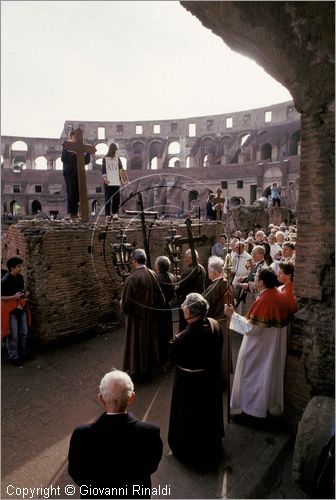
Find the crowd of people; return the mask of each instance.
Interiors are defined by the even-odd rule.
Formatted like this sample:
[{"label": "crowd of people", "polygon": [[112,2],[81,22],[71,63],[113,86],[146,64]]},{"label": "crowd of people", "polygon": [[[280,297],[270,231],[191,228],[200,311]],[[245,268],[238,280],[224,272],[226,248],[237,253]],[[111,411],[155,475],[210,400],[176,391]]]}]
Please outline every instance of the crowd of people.
[{"label": "crowd of people", "polygon": [[[148,269],[145,250],[139,248],[134,250],[131,257],[132,271],[123,284],[120,305],[126,319],[126,337],[122,370],[113,370],[105,375],[100,384],[99,400],[106,410],[95,422],[79,426],[72,434],[68,458],[70,475],[79,486],[88,484],[99,489],[100,498],[150,498],[150,476],[158,467],[162,454],[162,441],[157,424],[139,422],[128,409],[135,397],[133,381],[137,383],[149,380],[170,365],[175,367],[167,438],[172,454],[179,460],[190,465],[213,466],[221,457],[224,432],[223,405],[223,351],[224,337],[229,328],[243,336],[234,373],[230,405],[232,422],[250,426],[263,426],[273,410],[283,411],[284,387],[284,374],[287,350],[287,327],[297,308],[293,286],[295,255],[296,226],[270,224],[267,229],[256,226],[244,239],[238,230],[230,239],[223,233],[212,247],[207,262],[207,270],[199,261],[198,251],[191,247],[184,252],[184,272],[178,280],[170,271],[170,260],[165,256],[160,256],[155,260],[154,270]],[[8,272],[2,279],[3,306],[7,306],[8,330],[6,340],[9,358],[16,367],[23,363],[27,332],[26,293],[21,272],[23,260],[15,256],[7,261]],[[174,335],[172,307],[179,306],[179,332]],[[135,491],[133,485],[140,485],[147,490]],[[94,498],[95,494],[82,492],[81,496]]]}]

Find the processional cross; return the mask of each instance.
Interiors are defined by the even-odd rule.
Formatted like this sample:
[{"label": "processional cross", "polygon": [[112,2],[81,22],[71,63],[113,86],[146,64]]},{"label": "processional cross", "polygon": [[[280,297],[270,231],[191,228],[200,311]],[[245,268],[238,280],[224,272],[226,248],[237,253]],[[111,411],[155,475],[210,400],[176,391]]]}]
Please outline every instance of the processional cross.
[{"label": "processional cross", "polygon": [[223,204],[223,209],[224,207],[225,198],[222,198],[221,195],[222,191],[219,187],[217,191],[217,196],[215,197],[213,201],[214,201],[216,208],[216,220],[219,221],[221,220],[221,204]]},{"label": "processional cross", "polygon": [[139,211],[124,210],[127,215],[140,215],[141,224],[143,237],[143,244],[147,259],[147,267],[151,270],[150,248],[149,250],[149,234],[147,237],[146,222],[145,217],[148,216],[157,217],[158,213],[157,211],[145,211],[143,205],[143,201],[141,191],[137,193],[137,203],[140,209]]},{"label": "processional cross", "polygon": [[96,150],[94,146],[87,144],[83,144],[83,131],[80,127],[75,130],[75,136],[76,140],[75,142],[67,141],[63,142],[63,147],[68,150],[76,153],[77,157],[77,165],[78,181],[79,189],[80,209],[82,220],[87,223],[88,219],[88,203],[87,188],[85,168],[85,153],[95,154]]}]

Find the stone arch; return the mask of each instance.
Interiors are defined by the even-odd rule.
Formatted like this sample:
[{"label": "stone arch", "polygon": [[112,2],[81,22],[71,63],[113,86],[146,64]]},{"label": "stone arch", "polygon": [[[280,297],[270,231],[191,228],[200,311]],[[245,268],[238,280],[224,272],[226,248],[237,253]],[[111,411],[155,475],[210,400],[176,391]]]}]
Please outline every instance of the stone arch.
[{"label": "stone arch", "polygon": [[180,168],[180,160],[177,156],[170,158],[168,165],[169,168]]},{"label": "stone arch", "polygon": [[63,164],[61,160],[61,157],[57,157],[59,158],[56,158],[55,163],[55,169],[58,170],[62,170],[63,168]]},{"label": "stone arch", "polygon": [[17,216],[23,213],[23,211],[22,207],[16,200],[12,200],[10,203],[10,212],[13,216]]},{"label": "stone arch", "polygon": [[142,155],[144,151],[145,145],[145,143],[141,141],[135,141],[132,146],[133,154],[136,155]]},{"label": "stone arch", "polygon": [[151,159],[150,164],[150,169],[153,170],[157,170],[158,168],[158,158],[159,157],[155,156]]},{"label": "stone arch", "polygon": [[32,215],[34,215],[38,213],[38,212],[42,212],[42,207],[41,203],[37,200],[33,200],[31,203],[31,209]]},{"label": "stone arch", "polygon": [[204,154],[202,162],[202,166],[205,167],[209,167],[210,162],[209,161],[209,154],[207,153],[205,154]]},{"label": "stone arch", "polygon": [[95,145],[96,149],[95,155],[98,156],[104,156],[106,155],[108,151],[108,147],[106,143],[102,142],[100,142]]},{"label": "stone arch", "polygon": [[19,172],[24,169],[26,169],[26,158],[23,156],[15,156],[12,160],[12,167],[14,172]]},{"label": "stone arch", "polygon": [[272,156],[272,145],[269,143],[264,143],[261,147],[261,151],[260,149],[261,155],[260,159],[263,160],[271,160]]},{"label": "stone arch", "polygon": [[204,137],[203,139],[202,137],[201,148],[201,152],[202,156],[209,153],[213,154],[215,151],[215,140],[211,137]]},{"label": "stone arch", "polygon": [[246,144],[247,140],[251,137],[251,133],[245,131],[239,135],[237,139],[238,146],[241,147],[245,144]]},{"label": "stone arch", "polygon": [[194,190],[189,191],[188,196],[188,206],[190,207],[194,201],[198,200],[199,193],[198,191],[193,189]]},{"label": "stone arch", "polygon": [[225,135],[219,140],[220,152],[221,155],[227,154],[229,148],[232,142],[232,136],[229,135]]},{"label": "stone arch", "polygon": [[159,141],[152,141],[149,145],[149,159],[150,163],[151,161],[154,157],[161,158],[164,147],[163,143]]},{"label": "stone arch", "polygon": [[120,158],[122,165],[125,170],[127,170],[127,158],[122,156],[118,157]]},{"label": "stone arch", "polygon": [[288,155],[291,156],[298,155],[299,153],[299,145],[301,138],[301,134],[300,130],[296,130],[290,137],[289,140],[288,151]]},{"label": "stone arch", "polygon": [[99,215],[100,211],[100,204],[99,200],[96,199],[92,201],[91,206],[91,214],[96,216]]},{"label": "stone arch", "polygon": [[[103,157],[100,157],[95,160],[95,165],[99,165],[97,166],[101,167],[103,162]],[[89,165],[85,165],[85,169],[88,170]]]},{"label": "stone arch", "polygon": [[28,151],[28,147],[26,143],[24,141],[20,141],[20,140],[18,141],[14,141],[16,142],[12,143],[10,147],[11,151]]},{"label": "stone arch", "polygon": [[45,170],[49,167],[48,166],[47,160],[45,156],[40,156],[34,159],[34,169],[37,170]]},{"label": "stone arch", "polygon": [[283,174],[281,169],[275,166],[266,169],[264,173],[263,180],[263,188],[264,190],[274,182],[276,182],[281,185],[282,183]]},{"label": "stone arch", "polygon": [[139,156],[133,156],[130,163],[130,170],[142,170],[143,166],[143,161],[141,157]]},{"label": "stone arch", "polygon": [[180,149],[181,151],[180,144],[178,141],[173,141],[169,143],[168,148],[168,154],[174,154],[172,155],[180,154]]}]

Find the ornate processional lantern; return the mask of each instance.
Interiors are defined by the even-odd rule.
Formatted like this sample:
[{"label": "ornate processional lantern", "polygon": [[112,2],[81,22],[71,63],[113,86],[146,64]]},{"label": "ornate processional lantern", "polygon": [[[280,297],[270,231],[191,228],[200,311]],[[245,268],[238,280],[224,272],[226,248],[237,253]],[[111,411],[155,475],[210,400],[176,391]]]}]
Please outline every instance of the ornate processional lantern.
[{"label": "ornate processional lantern", "polygon": [[174,266],[174,274],[176,278],[179,278],[179,263],[181,259],[182,247],[181,236],[177,234],[176,228],[174,229],[171,223],[171,229],[167,232],[170,234],[166,238],[166,249],[168,256],[170,260]]},{"label": "ornate processional lantern", "polygon": [[130,273],[131,267],[131,255],[134,249],[133,245],[126,243],[126,235],[121,228],[120,233],[117,237],[117,243],[111,244],[113,265],[114,265],[117,271],[119,276],[122,278],[123,282]]}]

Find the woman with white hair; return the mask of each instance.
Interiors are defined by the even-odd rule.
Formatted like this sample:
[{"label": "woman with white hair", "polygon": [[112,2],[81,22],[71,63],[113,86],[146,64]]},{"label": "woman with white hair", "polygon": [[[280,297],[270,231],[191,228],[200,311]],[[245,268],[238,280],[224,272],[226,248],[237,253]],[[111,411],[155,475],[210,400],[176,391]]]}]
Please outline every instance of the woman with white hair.
[{"label": "woman with white hair", "polygon": [[218,322],[211,318],[206,317],[209,305],[206,299],[198,293],[189,293],[182,305],[182,309],[187,322],[187,328],[177,335],[171,344],[170,360],[176,367],[172,396],[168,438],[168,442],[172,452],[178,460],[194,465],[215,465],[219,458],[222,448],[222,438],[224,434],[222,390],[221,383],[221,361],[223,341],[223,336]]}]

